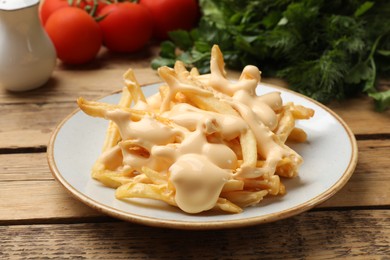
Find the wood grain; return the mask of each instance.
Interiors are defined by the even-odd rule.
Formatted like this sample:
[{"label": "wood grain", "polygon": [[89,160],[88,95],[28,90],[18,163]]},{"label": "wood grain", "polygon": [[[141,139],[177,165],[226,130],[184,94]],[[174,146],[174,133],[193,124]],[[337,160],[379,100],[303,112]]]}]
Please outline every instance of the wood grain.
[{"label": "wood grain", "polygon": [[334,111],[346,122],[353,132],[354,134],[361,135],[378,135],[385,134],[390,135],[390,109],[383,112],[379,112],[375,111],[374,104],[373,100],[367,97],[361,97],[357,98],[353,98],[339,102],[333,102],[327,105]]},{"label": "wood grain", "polygon": [[[124,85],[122,80],[122,76],[130,67],[126,67],[120,68],[115,68],[107,70],[57,70],[53,72],[53,76],[45,86],[31,91],[19,93],[13,93],[0,88],[0,104],[18,104],[22,105],[27,104],[34,104],[61,103],[66,102],[73,103],[80,96],[91,99],[95,99],[104,96],[121,89]],[[139,68],[134,69],[137,79],[142,84],[148,84],[160,81],[156,72],[150,68]]]},{"label": "wood grain", "polygon": [[362,211],[330,211],[308,212],[292,218],[272,223],[246,228],[226,230],[202,231],[186,231],[151,228],[122,222],[106,223],[96,223],[0,226],[0,256],[4,259],[34,259],[38,258],[85,259],[346,259],[389,259],[390,251],[390,210]]},{"label": "wood grain", "polygon": [[[45,152],[34,154],[6,154],[0,155],[0,207],[0,221],[7,222],[39,219],[66,218],[95,217],[102,215],[72,198],[59,183],[54,180],[47,165]],[[390,206],[390,176],[387,171],[390,167],[390,140],[371,140],[369,141],[358,141],[359,151],[359,161],[355,172],[345,187],[329,200],[318,207],[322,208],[374,206]]]},{"label": "wood grain", "polygon": [[46,181],[44,180],[52,181],[54,180],[53,176],[52,176],[48,166],[45,153],[23,153],[19,154],[0,154],[0,182],[27,181]]}]

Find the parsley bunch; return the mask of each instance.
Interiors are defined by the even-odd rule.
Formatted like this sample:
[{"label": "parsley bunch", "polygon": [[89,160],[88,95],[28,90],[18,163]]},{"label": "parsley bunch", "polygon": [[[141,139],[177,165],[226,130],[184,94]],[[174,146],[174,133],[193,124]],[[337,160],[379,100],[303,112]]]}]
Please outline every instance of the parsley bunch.
[{"label": "parsley bunch", "polygon": [[224,55],[225,62],[229,68],[240,69],[249,64],[256,65],[263,71],[263,75],[285,78],[290,84],[292,89],[322,102],[327,102],[333,99],[340,99],[363,92],[375,99],[378,109],[383,110],[390,106],[390,90],[380,91],[374,87],[379,74],[384,74],[390,70],[390,2],[386,0],[371,1],[351,0],[239,0],[199,0],[200,6],[203,14],[198,27],[190,32],[178,31],[170,33],[171,41],[162,42],[160,56],[151,63],[154,68],[164,65],[172,66],[177,59],[183,61],[188,67],[197,66],[202,73],[208,72],[209,68],[210,51],[213,44],[218,44]]}]

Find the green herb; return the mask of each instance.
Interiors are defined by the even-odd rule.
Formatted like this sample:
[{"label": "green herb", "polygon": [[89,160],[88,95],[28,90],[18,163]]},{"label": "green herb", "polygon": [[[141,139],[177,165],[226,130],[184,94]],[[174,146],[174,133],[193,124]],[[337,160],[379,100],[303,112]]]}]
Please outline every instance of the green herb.
[{"label": "green herb", "polygon": [[290,83],[291,88],[322,102],[349,97],[362,92],[375,99],[378,109],[383,110],[390,106],[390,90],[380,92],[374,87],[379,74],[386,75],[390,70],[390,2],[386,0],[371,1],[345,0],[322,1],[318,0],[239,0],[199,0],[203,16],[197,28],[190,32],[178,31],[170,33],[171,41],[161,43],[161,55],[151,63],[154,68],[164,65],[173,66],[176,59],[181,60],[189,67],[197,66],[203,74],[209,71],[210,50],[213,44],[218,44],[223,52],[227,67],[234,69],[242,69],[245,65],[252,64],[258,66],[265,76],[275,76],[284,78]]}]

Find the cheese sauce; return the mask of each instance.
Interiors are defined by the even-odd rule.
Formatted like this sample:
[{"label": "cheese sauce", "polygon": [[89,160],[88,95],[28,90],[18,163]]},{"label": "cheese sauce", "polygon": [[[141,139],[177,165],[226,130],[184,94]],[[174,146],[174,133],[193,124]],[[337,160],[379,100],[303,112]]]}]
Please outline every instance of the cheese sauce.
[{"label": "cheese sauce", "polygon": [[[231,105],[239,114],[229,115],[202,110],[186,103],[179,103],[172,106],[171,101],[176,93],[182,90],[188,91],[199,92],[199,90],[168,77],[164,79],[170,88],[167,98],[163,100],[156,95],[151,97],[145,102],[139,101],[134,108],[150,111],[160,108],[162,112],[159,116],[166,118],[179,127],[172,127],[168,124],[160,122],[150,115],[145,115],[138,121],[130,121],[131,113],[120,110],[108,111],[106,117],[117,124],[123,141],[119,142],[118,148],[112,149],[112,153],[118,153],[118,149],[122,150],[123,164],[136,169],[146,166],[158,171],[168,170],[169,179],[175,188],[175,201],[182,210],[189,213],[196,213],[211,209],[216,204],[224,184],[234,177],[245,178],[256,178],[264,174],[273,175],[278,161],[287,156],[297,161],[301,160],[297,154],[278,140],[272,131],[277,127],[278,119],[275,112],[282,108],[282,100],[278,92],[271,93],[256,97],[255,90],[260,80],[260,72],[255,66],[246,66],[238,82],[231,82],[224,77],[224,74],[214,58],[211,62],[211,74],[206,77],[199,77],[200,84],[211,87],[214,95]],[[210,142],[207,137],[211,135],[219,136],[221,140],[233,140],[249,129],[253,132],[257,143],[258,157],[265,160],[265,164],[260,168],[240,168],[236,154],[231,148],[221,141]],[[133,149],[144,149],[147,153],[141,157]],[[109,151],[102,156],[106,159],[112,157]],[[208,96],[201,91],[202,95]]]},{"label": "cheese sauce", "polygon": [[210,160],[205,155],[188,153],[181,156],[178,159],[170,168],[170,178],[176,189],[176,193],[175,200],[178,206],[184,211],[190,213],[196,213],[210,209],[214,207],[219,197],[219,195],[224,185],[231,176],[230,172],[219,167]]}]

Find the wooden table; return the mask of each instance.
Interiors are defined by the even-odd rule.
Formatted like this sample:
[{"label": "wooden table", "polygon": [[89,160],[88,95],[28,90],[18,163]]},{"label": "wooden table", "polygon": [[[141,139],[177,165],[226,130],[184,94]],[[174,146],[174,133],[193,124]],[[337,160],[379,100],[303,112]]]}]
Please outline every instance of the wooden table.
[{"label": "wooden table", "polygon": [[305,213],[278,222],[238,229],[203,231],[190,231],[156,228],[123,222],[101,214],[71,197],[52,176],[46,160],[46,149],[49,138],[54,128],[62,119],[76,108],[75,100],[79,95],[92,100],[122,88],[122,74],[130,67],[134,68],[138,80],[143,84],[159,81],[157,73],[149,68],[149,63],[156,51],[146,51],[137,55],[112,55],[102,50],[97,61],[92,64],[78,68],[65,67],[59,63],[50,81],[42,88],[25,93],[15,94],[0,89],[1,116],[0,121],[0,259],[61,259],[65,258],[90,259],[170,259],[174,258],[189,259],[211,258],[216,259],[298,259],[343,258],[368,259],[390,259],[390,111],[379,113],[374,111],[372,101],[365,97],[358,97],[346,101],[333,103],[329,106],[344,119],[356,135],[359,149],[359,161],[353,176],[343,189],[328,201]]}]

